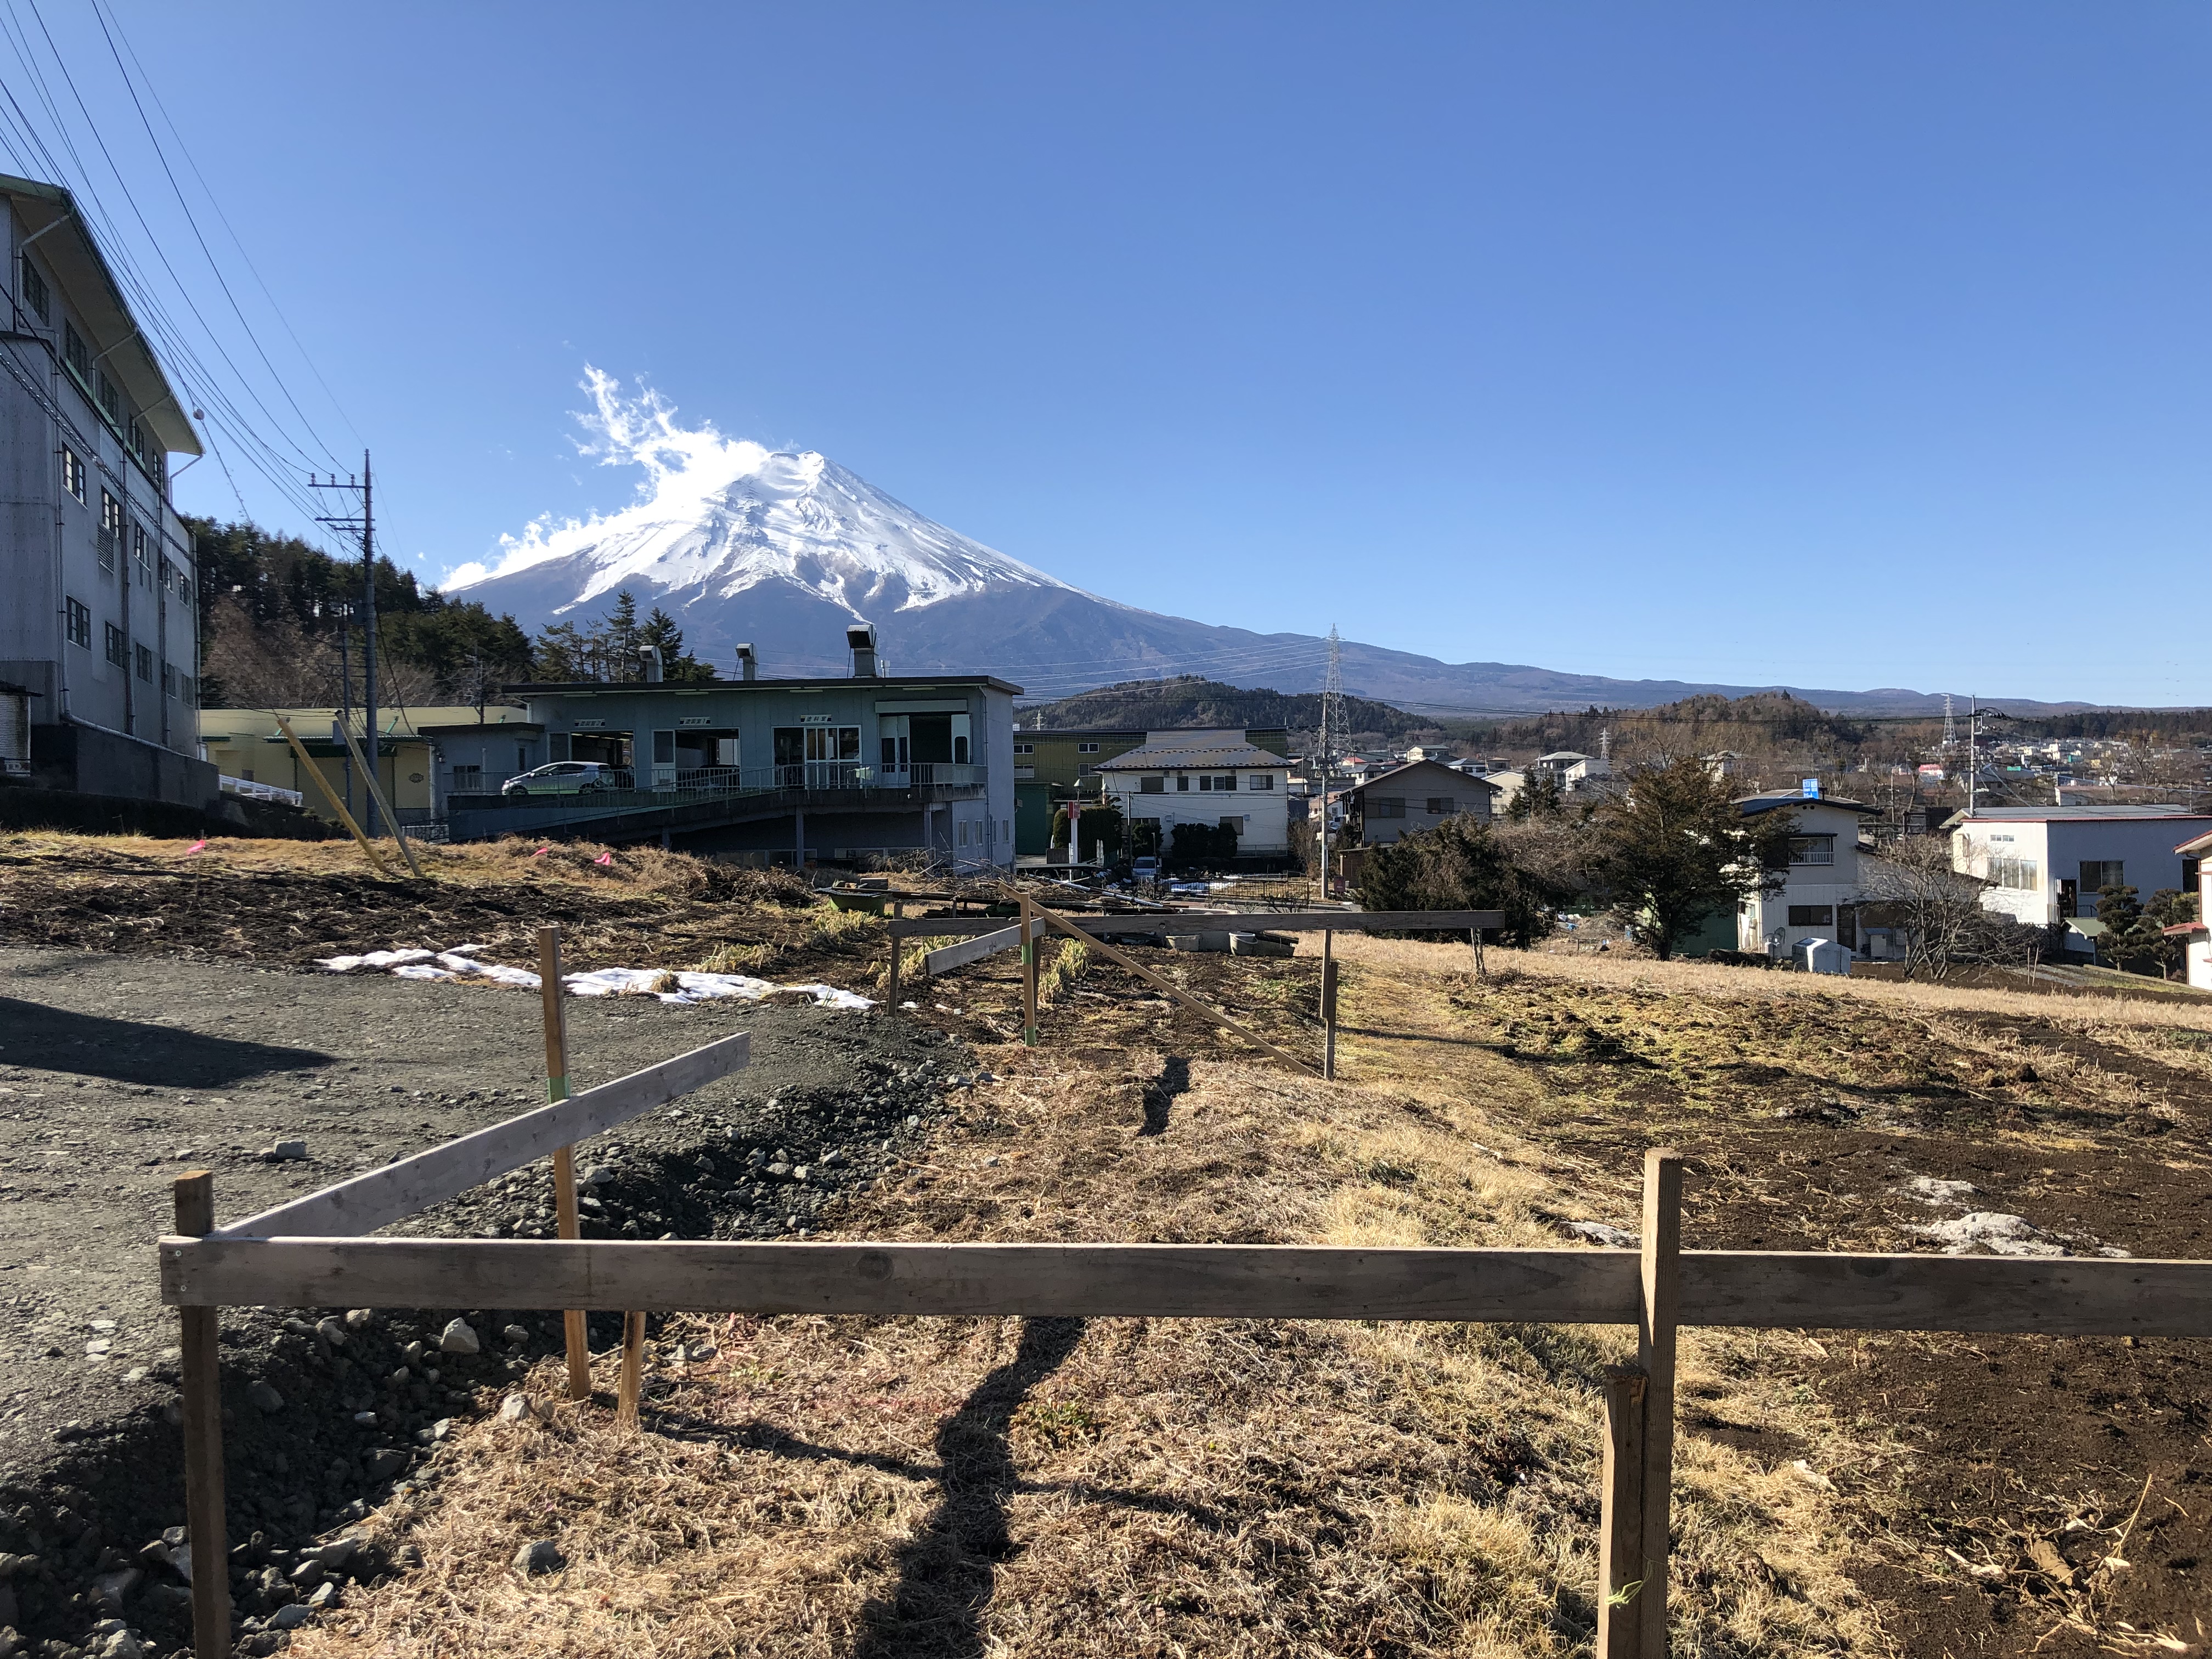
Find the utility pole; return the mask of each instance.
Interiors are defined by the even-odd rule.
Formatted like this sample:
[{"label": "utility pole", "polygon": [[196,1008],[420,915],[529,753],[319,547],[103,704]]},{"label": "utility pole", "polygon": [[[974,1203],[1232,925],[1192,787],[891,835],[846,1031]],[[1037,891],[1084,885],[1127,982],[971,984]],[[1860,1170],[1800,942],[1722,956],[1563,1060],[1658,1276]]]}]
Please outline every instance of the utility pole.
[{"label": "utility pole", "polygon": [[1322,696],[1320,730],[1320,801],[1318,836],[1318,859],[1322,896],[1330,896],[1329,870],[1329,801],[1333,758],[1332,732],[1340,738],[1343,722],[1340,662],[1340,635],[1334,623],[1328,636],[1328,654]]},{"label": "utility pole", "polygon": [[[363,591],[362,642],[365,736],[364,763],[374,772],[381,757],[376,683],[376,607],[373,526],[373,501],[369,453],[365,448],[362,474],[341,483],[333,475],[327,483],[311,476],[311,488],[359,492],[361,501],[360,516],[320,516],[319,521],[337,530],[358,532],[361,539]],[[364,821],[368,835],[373,838],[380,833],[374,776],[371,776]]]}]

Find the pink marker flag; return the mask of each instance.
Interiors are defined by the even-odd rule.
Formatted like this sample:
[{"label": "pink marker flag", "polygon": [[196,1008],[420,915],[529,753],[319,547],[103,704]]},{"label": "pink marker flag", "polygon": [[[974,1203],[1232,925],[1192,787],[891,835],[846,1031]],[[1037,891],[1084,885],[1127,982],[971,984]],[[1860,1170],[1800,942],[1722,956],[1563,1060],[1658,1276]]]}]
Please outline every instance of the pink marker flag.
[{"label": "pink marker flag", "polygon": [[185,850],[185,855],[189,855],[199,853],[204,850],[208,843],[204,838]]},{"label": "pink marker flag", "polygon": [[551,850],[550,846],[541,846],[532,854],[533,858],[544,855]]},{"label": "pink marker flag", "polygon": [[611,866],[613,862],[611,851],[603,854],[593,861],[595,865],[603,866]]}]

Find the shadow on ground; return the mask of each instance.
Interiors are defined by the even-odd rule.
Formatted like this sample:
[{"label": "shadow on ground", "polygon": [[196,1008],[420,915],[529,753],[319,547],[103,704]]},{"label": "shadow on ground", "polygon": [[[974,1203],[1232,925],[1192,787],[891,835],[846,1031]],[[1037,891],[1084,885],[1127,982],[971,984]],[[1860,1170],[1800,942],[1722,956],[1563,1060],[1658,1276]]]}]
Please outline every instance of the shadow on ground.
[{"label": "shadow on ground", "polygon": [[981,1621],[990,1602],[995,1567],[1016,1550],[1007,1531],[1006,1503],[1019,1486],[1009,1439],[1012,1420],[1032,1388],[1054,1372],[1072,1355],[1085,1328],[1080,1319],[1035,1318],[1026,1321],[1015,1357],[988,1375],[936,1436],[943,1498],[926,1528],[900,1553],[896,1585],[864,1611],[855,1659],[978,1659],[984,1651]]},{"label": "shadow on ground", "polygon": [[214,1036],[160,1024],[84,1014],[0,996],[0,1063],[130,1083],[190,1089],[224,1086],[274,1072],[306,1070],[332,1063],[333,1057],[320,1052]]}]

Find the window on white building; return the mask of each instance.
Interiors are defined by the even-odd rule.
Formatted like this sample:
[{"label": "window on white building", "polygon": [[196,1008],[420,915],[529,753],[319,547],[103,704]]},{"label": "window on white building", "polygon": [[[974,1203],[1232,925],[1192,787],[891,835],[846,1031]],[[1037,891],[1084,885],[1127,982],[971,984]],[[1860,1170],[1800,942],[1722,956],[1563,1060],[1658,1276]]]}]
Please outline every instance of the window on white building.
[{"label": "window on white building", "polygon": [[1249,775],[1246,781],[1246,787],[1255,791],[1271,791],[1274,786],[1273,775],[1267,773]]},{"label": "window on white building", "polygon": [[1832,866],[1834,862],[1834,844],[1836,837],[1832,834],[1794,836],[1790,839],[1789,859],[1791,866]]},{"label": "window on white building", "polygon": [[1139,792],[1144,794],[1152,794],[1165,793],[1165,779],[1164,775],[1142,776],[1139,781]]},{"label": "window on white building", "polygon": [[2100,892],[2104,887],[2125,885],[2124,860],[2081,860],[2080,866],[2079,888],[2085,892]]},{"label": "window on white building", "polygon": [[1787,925],[1795,927],[1831,927],[1834,925],[1834,907],[1827,905],[1791,905],[1787,908]]}]

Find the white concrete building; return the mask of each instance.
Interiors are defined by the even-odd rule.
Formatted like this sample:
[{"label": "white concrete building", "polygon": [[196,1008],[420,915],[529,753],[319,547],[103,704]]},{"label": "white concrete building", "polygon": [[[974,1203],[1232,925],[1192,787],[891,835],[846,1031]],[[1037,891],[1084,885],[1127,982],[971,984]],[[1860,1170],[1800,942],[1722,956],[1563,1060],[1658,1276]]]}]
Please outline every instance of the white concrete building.
[{"label": "white concrete building", "polygon": [[[1984,904],[2031,926],[2095,918],[2099,890],[2106,885],[2132,885],[2143,901],[2160,889],[2185,890],[2195,884],[2196,866],[2185,866],[2179,848],[2212,830],[2212,817],[2172,806],[2117,805],[1985,808],[1954,814],[1944,825],[1951,838],[1954,867],[1993,882]],[[2094,929],[2069,939],[2069,949],[2087,953]]]},{"label": "white concrete building", "polygon": [[1287,803],[1290,761],[1253,745],[1241,729],[1148,732],[1145,744],[1097,767],[1107,796],[1117,803],[1133,834],[1149,823],[1157,831],[1160,848],[1170,846],[1176,823],[1231,824],[1237,830],[1239,858],[1281,858],[1290,852]]},{"label": "white concrete building", "polygon": [[198,757],[195,561],[188,534],[170,503],[169,455],[200,455],[203,446],[70,192],[54,185],[0,175],[10,268],[4,283],[10,319],[0,351],[0,682],[17,687],[27,710],[27,780],[37,786],[204,807],[217,798],[217,772]]},{"label": "white concrete building", "polygon": [[1738,902],[1738,950],[1785,957],[1808,939],[1832,939],[1856,955],[1864,954],[1856,906],[1862,898],[1860,824],[1880,815],[1878,808],[1847,799],[1807,798],[1798,794],[1768,794],[1744,798],[1736,804],[1745,817],[1785,810],[1795,813],[1796,832],[1790,839],[1784,884],[1778,892],[1753,895]]}]

